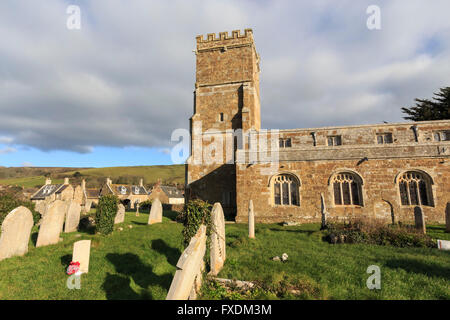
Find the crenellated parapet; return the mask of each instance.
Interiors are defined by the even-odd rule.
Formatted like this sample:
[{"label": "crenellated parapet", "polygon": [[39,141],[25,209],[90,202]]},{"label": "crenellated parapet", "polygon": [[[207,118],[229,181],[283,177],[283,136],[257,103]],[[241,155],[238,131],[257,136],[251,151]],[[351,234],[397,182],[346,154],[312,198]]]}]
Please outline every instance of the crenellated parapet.
[{"label": "crenellated parapet", "polygon": [[231,32],[231,36],[228,32],[211,33],[207,34],[205,39],[203,35],[199,35],[196,37],[197,45],[197,50],[212,49],[223,49],[229,47],[245,45],[253,45],[253,34],[252,29],[245,29],[243,33],[239,30],[235,30]]}]

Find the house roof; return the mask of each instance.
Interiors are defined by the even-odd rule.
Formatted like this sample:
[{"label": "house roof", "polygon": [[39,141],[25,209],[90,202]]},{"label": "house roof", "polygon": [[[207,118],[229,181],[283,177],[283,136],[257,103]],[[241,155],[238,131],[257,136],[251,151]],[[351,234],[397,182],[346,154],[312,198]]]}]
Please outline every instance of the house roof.
[{"label": "house roof", "polygon": [[176,187],[170,186],[160,186],[160,187],[165,194],[170,198],[184,198],[184,196],[181,190],[177,189]]},{"label": "house roof", "polygon": [[55,193],[58,193],[62,191],[63,190],[59,191],[62,187],[67,187],[67,185],[59,184],[49,184],[47,185],[43,185],[31,198],[31,200],[40,200],[44,199],[49,196]]},{"label": "house roof", "polygon": [[147,195],[147,192],[145,188],[146,187],[134,185],[116,184],[111,184],[110,187],[114,194],[119,195],[131,195],[129,194],[136,195]]},{"label": "house roof", "polygon": [[95,188],[86,188],[86,197],[89,198],[99,198],[100,192],[100,190]]}]

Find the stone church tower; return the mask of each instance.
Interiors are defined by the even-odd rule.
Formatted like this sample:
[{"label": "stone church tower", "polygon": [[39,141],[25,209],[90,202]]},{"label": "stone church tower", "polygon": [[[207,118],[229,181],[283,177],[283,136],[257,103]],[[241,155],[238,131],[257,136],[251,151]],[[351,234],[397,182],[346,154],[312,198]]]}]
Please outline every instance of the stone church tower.
[{"label": "stone church tower", "polygon": [[[211,203],[221,202],[224,208],[225,214],[232,215],[236,213],[236,184],[234,154],[238,144],[241,148],[246,146],[238,141],[243,136],[237,136],[235,132],[260,131],[260,123],[259,56],[255,48],[252,30],[247,28],[242,35],[239,31],[233,31],[231,36],[226,32],[219,33],[218,37],[214,34],[208,34],[205,40],[202,35],[197,37],[196,62],[196,79],[194,95],[194,106],[193,115],[190,120],[191,136],[191,155],[187,161],[186,168],[187,201],[191,198],[200,198]],[[214,150],[212,145],[219,142],[223,146],[223,150]],[[231,139],[231,144],[226,144],[227,137]]]}]

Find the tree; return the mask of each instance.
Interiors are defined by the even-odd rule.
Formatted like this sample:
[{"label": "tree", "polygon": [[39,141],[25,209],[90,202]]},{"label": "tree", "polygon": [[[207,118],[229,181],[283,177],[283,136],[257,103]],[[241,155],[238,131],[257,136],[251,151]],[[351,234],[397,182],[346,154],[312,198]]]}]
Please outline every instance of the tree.
[{"label": "tree", "polygon": [[416,105],[409,108],[401,107],[403,113],[407,114],[404,119],[415,121],[440,120],[450,119],[450,87],[440,88],[440,92],[434,94],[433,100],[425,99],[415,99]]}]

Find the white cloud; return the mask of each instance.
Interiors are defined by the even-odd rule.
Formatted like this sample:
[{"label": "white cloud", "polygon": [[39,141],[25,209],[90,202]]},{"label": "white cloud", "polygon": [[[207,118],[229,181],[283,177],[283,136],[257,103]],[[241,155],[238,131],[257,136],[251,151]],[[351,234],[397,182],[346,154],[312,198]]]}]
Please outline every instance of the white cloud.
[{"label": "white cloud", "polygon": [[5,147],[7,148],[0,149],[0,154],[5,154],[17,152],[17,149],[10,147]]},{"label": "white cloud", "polygon": [[308,2],[290,1],[159,1],[101,1],[81,2],[82,30],[71,31],[66,28],[66,3],[61,1],[32,2],[20,0],[0,2],[0,20],[5,27],[0,29],[0,93],[0,143],[23,145],[45,150],[70,150],[86,154],[96,146],[130,146],[166,148],[170,145],[170,133],[176,128],[189,128],[188,120],[192,113],[192,95],[195,79],[195,35],[253,27],[257,51],[261,54],[261,70],[262,126],[266,128],[293,128],[332,125],[402,121],[401,107],[413,104],[416,97],[431,97],[433,92],[450,83],[450,21],[448,17],[450,1],[377,1],[381,8],[382,30],[372,32],[366,28],[366,8],[373,2],[342,0],[338,6],[333,0]]}]

